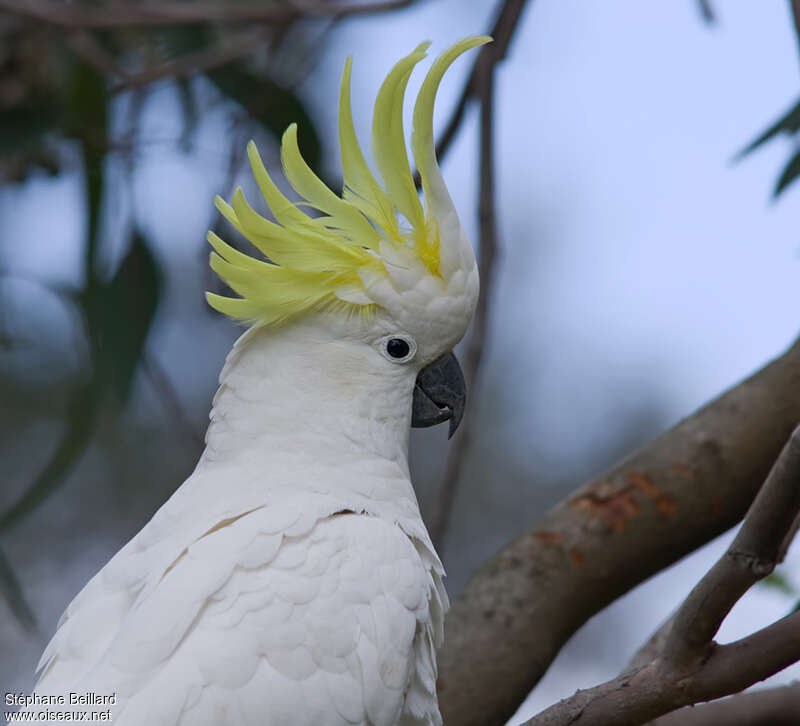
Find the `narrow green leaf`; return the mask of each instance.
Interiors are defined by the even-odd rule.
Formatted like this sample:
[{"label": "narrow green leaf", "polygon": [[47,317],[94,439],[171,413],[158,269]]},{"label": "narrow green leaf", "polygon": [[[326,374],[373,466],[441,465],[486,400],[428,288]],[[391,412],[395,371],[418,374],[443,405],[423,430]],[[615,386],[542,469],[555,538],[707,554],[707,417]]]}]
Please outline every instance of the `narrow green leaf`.
[{"label": "narrow green leaf", "polygon": [[111,281],[97,292],[98,317],[99,329],[91,332],[100,336],[99,345],[98,374],[111,389],[121,404],[128,400],[134,376],[141,359],[149,332],[156,313],[162,290],[163,276],[157,262],[141,234],[134,232],[128,252]]},{"label": "narrow green leaf", "polygon": [[0,115],[0,181],[15,182],[23,182],[34,169],[39,169],[54,175],[60,171],[61,161],[52,140],[58,135],[60,118],[59,109],[53,105],[40,105],[5,109]]},{"label": "narrow green leaf", "polygon": [[210,26],[189,24],[163,27],[159,28],[147,28],[142,34],[143,38],[155,41],[166,58],[174,58],[189,53],[199,51],[209,46],[213,43],[215,35]]},{"label": "narrow green leaf", "polygon": [[775,571],[760,581],[758,585],[776,590],[786,595],[798,595],[797,590],[783,573]]},{"label": "narrow green leaf", "polygon": [[77,389],[69,402],[66,417],[66,428],[55,450],[33,481],[18,500],[0,517],[0,531],[4,531],[21,520],[54,492],[65,480],[89,445],[95,427],[96,415],[100,394],[100,387],[94,378],[90,383]]},{"label": "narrow green leaf", "polygon": [[182,151],[188,152],[191,144],[191,140],[198,123],[199,117],[198,107],[191,78],[177,81],[178,98],[180,103],[182,115],[182,129],[179,144]]},{"label": "narrow green leaf", "polygon": [[773,199],[777,198],[800,174],[800,151],[798,151],[790,160],[784,169],[779,179],[773,192]]},{"label": "narrow green leaf", "polygon": [[4,552],[0,549],[0,591],[8,604],[11,611],[23,628],[33,633],[36,629],[36,618],[24,595],[21,585],[12,566]]},{"label": "narrow green leaf", "polygon": [[104,172],[105,154],[108,148],[107,119],[110,100],[106,79],[84,62],[76,62],[73,68],[68,96],[70,116],[66,126],[67,132],[79,141],[82,150],[86,185],[87,238],[84,254],[84,270],[87,290],[91,290],[98,282],[96,265],[99,246],[100,213],[105,185]]},{"label": "narrow green leaf", "polygon": [[232,64],[209,73],[208,77],[224,95],[241,105],[252,118],[259,123],[278,140],[291,123],[298,123],[298,144],[305,161],[316,171],[322,156],[322,145],[315,126],[305,106],[292,89],[282,87],[266,76],[257,75],[241,64]]},{"label": "narrow green leaf", "polygon": [[800,100],[798,100],[795,105],[775,122],[765,131],[753,141],[735,155],[734,160],[737,161],[753,151],[764,143],[780,133],[793,134],[800,130]]},{"label": "narrow green leaf", "polygon": [[18,107],[4,110],[0,117],[0,154],[38,148],[43,142],[44,135],[58,127],[59,119],[53,106],[43,106]]}]

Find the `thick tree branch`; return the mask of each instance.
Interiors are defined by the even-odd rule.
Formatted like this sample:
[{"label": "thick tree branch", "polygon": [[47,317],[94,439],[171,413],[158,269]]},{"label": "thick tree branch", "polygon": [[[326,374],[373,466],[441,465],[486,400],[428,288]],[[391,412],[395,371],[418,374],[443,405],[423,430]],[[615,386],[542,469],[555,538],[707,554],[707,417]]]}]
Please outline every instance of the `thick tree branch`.
[{"label": "thick tree branch", "polygon": [[192,23],[246,23],[281,24],[303,18],[339,18],[395,10],[411,5],[416,0],[385,0],[381,2],[364,2],[356,4],[313,2],[288,2],[276,5],[222,3],[200,0],[193,2],[129,3],[113,2],[98,6],[84,4],[56,2],[52,0],[0,0],[0,9],[50,25],[75,29],[104,29],[162,25],[180,25]]},{"label": "thick tree branch", "polygon": [[743,516],[800,417],[800,340],[783,355],[670,430],[601,477],[585,485],[542,517],[528,532],[511,543],[479,570],[453,605],[447,620],[445,643],[439,657],[440,704],[446,723],[461,726],[491,726],[504,724],[552,662],[562,645],[586,620],[638,584],[734,525]]},{"label": "thick tree branch", "polygon": [[692,591],[674,617],[662,651],[648,664],[606,683],[563,700],[526,722],[525,726],[614,726],[621,723],[636,726],[679,707],[735,693],[780,671],[800,659],[800,612],[796,612],[749,636],[733,643],[719,646],[712,639],[732,607],[751,586],[773,570],[800,507],[800,429],[798,425],[784,448],[752,505],[738,534],[725,553]]},{"label": "thick tree branch", "polygon": [[721,700],[699,706],[682,708],[660,717],[651,722],[649,726],[797,726],[800,722],[800,683],[794,683],[787,686],[743,693]]},{"label": "thick tree branch", "polygon": [[573,696],[558,703],[525,722],[524,726],[636,726],[662,714],[692,703],[715,699],[741,690],[780,671],[800,659],[800,613],[795,613],[747,638],[725,646],[716,646],[706,660],[685,671],[660,659],[594,688],[578,692]]}]

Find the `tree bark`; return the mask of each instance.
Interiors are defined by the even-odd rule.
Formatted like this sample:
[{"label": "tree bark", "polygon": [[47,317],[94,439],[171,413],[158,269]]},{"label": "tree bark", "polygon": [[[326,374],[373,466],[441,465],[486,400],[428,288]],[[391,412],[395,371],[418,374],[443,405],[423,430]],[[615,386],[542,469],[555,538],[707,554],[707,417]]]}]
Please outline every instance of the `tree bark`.
[{"label": "tree bark", "polygon": [[691,592],[666,627],[665,637],[655,636],[638,655],[653,649],[652,661],[643,666],[628,670],[617,678],[588,690],[579,691],[526,721],[525,726],[638,726],[680,707],[715,699],[740,691],[780,671],[800,659],[800,612],[796,612],[736,642],[720,646],[713,639],[728,612],[749,588],[772,571],[785,551],[785,543],[795,533],[794,522],[800,510],[800,430],[798,426],[785,446],[749,510],[742,526],[725,553],[709,570]]},{"label": "tree bark", "polygon": [[648,726],[797,726],[800,722],[800,683],[794,683],[787,686],[743,693],[715,702],[698,706],[679,709],[652,721]]},{"label": "tree bark", "polygon": [[590,617],[640,583],[736,524],[744,515],[800,417],[800,344],[798,340],[786,353],[666,432],[604,475],[586,484],[539,519],[531,529],[482,566],[455,602],[446,622],[445,644],[439,658],[440,709],[448,726],[491,726],[504,724],[545,672],[565,641]]}]

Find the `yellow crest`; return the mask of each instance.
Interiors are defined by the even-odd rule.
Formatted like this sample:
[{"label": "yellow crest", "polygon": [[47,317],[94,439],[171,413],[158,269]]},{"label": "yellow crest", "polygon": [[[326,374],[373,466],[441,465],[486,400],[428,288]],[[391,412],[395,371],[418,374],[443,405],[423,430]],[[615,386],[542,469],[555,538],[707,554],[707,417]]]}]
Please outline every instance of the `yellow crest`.
[{"label": "yellow crest", "polygon": [[[414,66],[425,56],[429,43],[423,43],[394,66],[378,91],[372,123],[373,154],[384,185],[380,185],[368,167],[355,134],[350,103],[351,57],[345,63],[339,99],[339,135],[344,183],[341,197],[332,192],[308,167],[298,149],[296,124],[291,124],[282,137],[281,158],[286,179],[305,202],[294,203],[284,196],[270,177],[252,140],[246,149],[256,181],[276,221],[266,219],[252,210],[240,188],[236,188],[230,205],[217,195],[215,202],[222,215],[268,259],[260,260],[243,254],[209,231],[208,240],[214,249],[210,262],[212,269],[241,297],[233,298],[207,293],[208,303],[218,311],[247,322],[276,325],[305,312],[342,307],[348,312],[371,313],[376,303],[369,293],[370,284],[391,274],[387,269],[398,256],[426,274],[447,280],[458,257],[460,230],[444,231],[442,224],[459,225],[436,162],[433,138],[433,108],[436,93],[443,74],[459,55],[492,39],[484,36],[464,39],[447,50],[434,62],[419,91],[413,114],[412,151],[421,178],[425,209],[415,188],[406,147],[402,117],[405,89]],[[309,207],[321,212],[321,216],[309,216],[301,207]]]}]

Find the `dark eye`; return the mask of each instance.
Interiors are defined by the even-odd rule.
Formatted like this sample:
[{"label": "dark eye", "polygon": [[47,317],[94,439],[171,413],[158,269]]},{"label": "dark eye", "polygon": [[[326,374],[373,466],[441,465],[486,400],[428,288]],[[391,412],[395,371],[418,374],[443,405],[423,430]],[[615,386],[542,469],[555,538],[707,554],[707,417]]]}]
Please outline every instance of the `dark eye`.
[{"label": "dark eye", "polygon": [[390,338],[386,344],[386,351],[391,358],[398,359],[403,359],[410,353],[410,346],[408,342],[401,338]]},{"label": "dark eye", "polygon": [[384,357],[393,362],[398,363],[405,363],[411,360],[415,356],[417,349],[416,343],[412,336],[401,333],[397,333],[393,335],[388,335],[381,339],[379,344],[380,350]]}]

